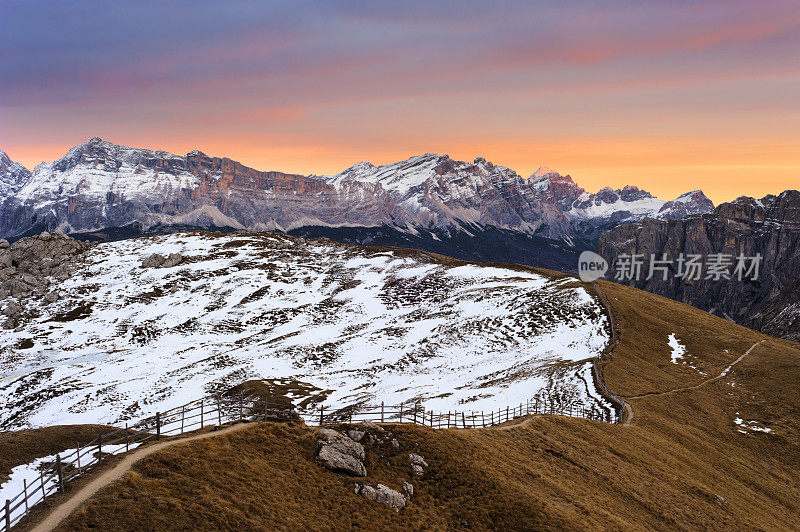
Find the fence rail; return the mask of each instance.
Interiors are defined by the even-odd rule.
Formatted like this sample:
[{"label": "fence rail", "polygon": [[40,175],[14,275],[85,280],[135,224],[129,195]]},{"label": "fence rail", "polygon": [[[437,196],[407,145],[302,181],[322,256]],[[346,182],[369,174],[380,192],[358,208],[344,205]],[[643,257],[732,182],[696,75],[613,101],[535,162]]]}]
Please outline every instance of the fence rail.
[{"label": "fence rail", "polygon": [[7,531],[30,513],[31,508],[54,494],[65,490],[65,485],[109,457],[132,450],[150,441],[238,421],[277,420],[302,420],[309,425],[328,425],[367,421],[381,423],[411,423],[439,429],[447,428],[462,429],[491,427],[528,415],[554,414],[619,424],[625,402],[604,385],[602,362],[609,360],[618,342],[616,327],[609,303],[599,285],[592,283],[609,316],[611,328],[611,341],[602,354],[595,358],[593,365],[593,378],[595,386],[602,396],[614,406],[614,411],[580,403],[566,403],[537,398],[519,404],[491,411],[462,411],[434,412],[417,403],[396,405],[358,406],[326,411],[324,404],[303,413],[279,404],[270,404],[268,399],[226,395],[205,397],[171,409],[102,435],[85,445],[76,445],[76,449],[55,456],[55,462],[42,470],[34,482],[23,481],[23,491],[7,501],[0,510],[0,525]]},{"label": "fence rail", "polygon": [[619,420],[616,415],[593,406],[577,403],[564,404],[553,401],[537,399],[491,411],[460,411],[436,412],[418,404],[363,406],[329,410],[323,405],[304,412],[297,411],[284,405],[270,404],[269,399],[240,396],[208,396],[160,413],[104,434],[92,441],[67,452],[56,455],[54,462],[42,470],[34,482],[23,481],[23,490],[4,504],[0,511],[0,526],[8,531],[30,512],[31,508],[55,493],[64,491],[65,485],[109,457],[127,452],[151,441],[238,421],[281,420],[302,420],[309,425],[328,425],[367,421],[379,423],[411,423],[439,429],[447,428],[462,429],[491,427],[528,415],[554,414],[614,423]]}]

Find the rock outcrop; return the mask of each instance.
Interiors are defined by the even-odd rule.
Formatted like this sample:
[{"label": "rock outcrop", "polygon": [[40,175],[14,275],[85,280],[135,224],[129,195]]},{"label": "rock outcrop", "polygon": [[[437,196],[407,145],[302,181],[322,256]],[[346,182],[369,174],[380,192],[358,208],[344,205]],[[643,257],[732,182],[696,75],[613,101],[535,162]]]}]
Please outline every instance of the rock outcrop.
[{"label": "rock outcrop", "polygon": [[[620,272],[617,262],[620,256],[642,254],[643,264],[639,280],[627,278],[617,281],[692,305],[762,332],[800,342],[800,191],[788,190],[777,196],[770,195],[760,199],[745,197],[718,206],[713,213],[666,221],[649,220],[617,227],[600,238],[599,253],[610,262],[606,278],[614,281]],[[731,279],[709,277],[705,268],[699,278],[679,277],[678,264],[672,263],[664,280],[664,272],[658,271],[648,280],[651,253],[660,259],[666,254],[668,260],[676,261],[680,256],[700,255],[706,264],[714,253],[730,256],[732,263],[728,269]],[[740,279],[734,272],[738,256],[751,257],[760,256],[758,277],[754,280],[752,273]],[[748,269],[752,261],[746,261]]]},{"label": "rock outcrop", "polygon": [[361,495],[369,500],[377,502],[386,506],[398,512],[407,504],[407,499],[399,492],[379,483],[376,487],[365,485],[356,485],[354,492]]},{"label": "rock outcrop", "polygon": [[317,458],[320,463],[325,467],[333,471],[342,472],[356,476],[366,476],[366,469],[362,462],[365,456],[364,452],[364,448],[361,444],[338,432],[330,429],[323,428],[319,430],[324,439],[319,442],[320,446]]},{"label": "rock outcrop", "polygon": [[179,253],[171,253],[166,257],[157,253],[149,256],[142,260],[142,268],[167,268],[179,265],[183,260],[183,256]]},{"label": "rock outcrop", "polygon": [[5,326],[10,328],[16,326],[25,313],[26,301],[30,299],[41,299],[48,303],[55,302],[59,298],[57,288],[58,282],[68,279],[77,265],[79,257],[90,246],[61,234],[45,232],[37,236],[22,239],[11,245],[5,240],[0,240],[0,301],[5,300],[2,309],[2,314],[6,317]]},{"label": "rock outcrop", "polygon": [[410,453],[409,458],[411,465],[412,473],[417,476],[422,476],[425,472],[425,467],[428,467],[428,465],[424,458],[420,454]]}]

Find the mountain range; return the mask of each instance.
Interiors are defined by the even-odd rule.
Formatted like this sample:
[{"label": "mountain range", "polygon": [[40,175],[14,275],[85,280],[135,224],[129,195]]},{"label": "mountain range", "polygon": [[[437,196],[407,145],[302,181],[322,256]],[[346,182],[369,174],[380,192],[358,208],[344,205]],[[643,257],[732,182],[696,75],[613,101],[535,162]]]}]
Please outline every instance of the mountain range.
[{"label": "mountain range", "polygon": [[470,163],[431,153],[379,167],[364,161],[330,177],[255,170],[228,158],[210,157],[195,149],[183,156],[161,151],[132,148],[94,138],[69,150],[65,156],[51,163],[41,163],[30,172],[0,151],[0,237],[13,240],[47,230],[102,240],[194,228],[276,230],[304,237],[326,237],[347,243],[395,245],[418,248],[462,258],[499,262],[517,262],[564,270],[574,270],[578,251],[595,248],[599,235],[620,224],[645,219],[676,219],[713,210],[713,203],[699,190],[686,193],[672,201],[663,201],[634,186],[589,193],[567,176],[542,168],[526,179],[507,167],[496,165],[479,157]]}]

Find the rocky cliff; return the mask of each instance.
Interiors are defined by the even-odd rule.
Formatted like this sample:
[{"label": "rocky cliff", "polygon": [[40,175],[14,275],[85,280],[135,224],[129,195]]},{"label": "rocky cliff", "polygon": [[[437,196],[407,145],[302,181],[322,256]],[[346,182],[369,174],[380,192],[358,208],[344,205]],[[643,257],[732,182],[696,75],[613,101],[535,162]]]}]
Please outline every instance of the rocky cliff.
[{"label": "rocky cliff", "polygon": [[[788,190],[778,196],[770,195],[760,199],[745,197],[720,205],[711,213],[678,220],[649,220],[619,226],[600,237],[599,253],[609,261],[610,269],[605,278],[614,279],[622,273],[631,273],[630,268],[622,268],[618,260],[632,254],[643,254],[642,272],[639,279],[618,279],[618,281],[695,306],[772,335],[800,341],[800,191]],[[689,275],[681,278],[677,259],[681,256],[700,255],[706,267],[698,280]],[[734,272],[740,256],[753,257],[761,256],[757,279],[753,279],[753,274],[743,276],[741,281]],[[730,279],[716,277],[707,267],[712,255],[720,253],[730,257]],[[652,253],[658,258],[676,261],[669,266],[666,281],[662,271],[656,269],[652,278],[647,280]],[[752,261],[745,261],[748,270]]]},{"label": "rocky cliff", "polygon": [[479,158],[470,163],[431,153],[378,167],[364,161],[332,176],[310,176],[252,169],[228,158],[210,157],[196,150],[182,156],[163,151],[129,148],[95,138],[75,147],[59,160],[38,165],[32,173],[6,158],[0,158],[5,193],[0,208],[0,236],[10,240],[44,231],[72,234],[133,235],[192,227],[271,230],[334,238],[346,234],[349,242],[408,245],[464,258],[489,261],[508,260],[558,269],[575,269],[575,250],[594,247],[599,233],[621,223],[642,219],[679,217],[688,212],[705,212],[714,206],[698,191],[666,203],[633,186],[590,194],[573,182],[573,178],[543,169],[526,179],[510,169]]}]

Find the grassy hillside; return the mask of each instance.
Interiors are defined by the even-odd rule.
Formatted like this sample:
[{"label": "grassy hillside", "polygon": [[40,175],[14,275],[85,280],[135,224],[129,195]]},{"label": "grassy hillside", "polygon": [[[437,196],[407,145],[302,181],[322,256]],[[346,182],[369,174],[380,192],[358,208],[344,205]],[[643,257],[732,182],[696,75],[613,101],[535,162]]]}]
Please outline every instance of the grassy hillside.
[{"label": "grassy hillside", "polygon": [[[435,430],[409,426],[389,426],[401,447],[367,446],[368,483],[382,482],[397,490],[404,480],[415,484],[413,503],[397,513],[352,493],[355,479],[329,472],[314,463],[316,431],[301,425],[256,423],[245,430],[209,440],[177,445],[141,461],[121,480],[100,492],[62,524],[61,529],[317,529],[457,529],[576,530],[580,529],[639,530],[649,529],[790,530],[800,527],[800,472],[799,431],[800,345],[761,335],[681,304],[629,288],[603,282],[621,330],[621,342],[605,372],[609,387],[628,397],[654,394],[631,400],[636,416],[629,427],[556,417],[537,418],[506,430]],[[765,340],[723,377],[687,391],[663,394],[673,389],[696,385],[716,376],[756,342]],[[672,363],[667,338],[671,332],[686,346],[685,358],[692,366]],[[422,478],[410,475],[408,451],[421,453],[430,465]],[[737,418],[756,422],[772,432],[759,432],[734,423]]]},{"label": "grassy hillside", "polygon": [[6,480],[12,469],[16,466],[29,463],[38,457],[53,455],[78,444],[82,445],[113,429],[103,425],[62,425],[30,430],[0,432],[0,483]]}]

